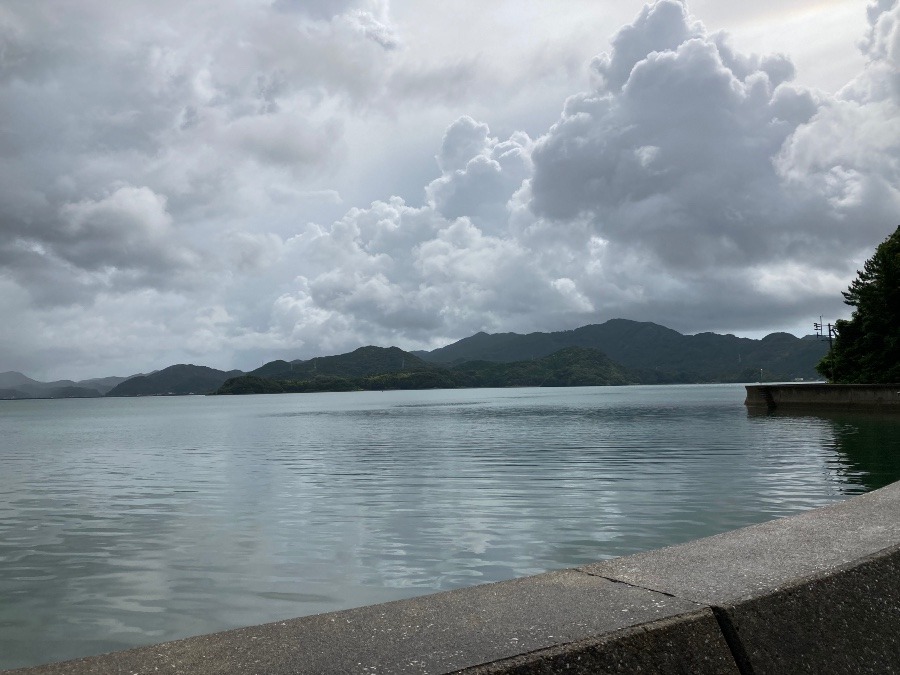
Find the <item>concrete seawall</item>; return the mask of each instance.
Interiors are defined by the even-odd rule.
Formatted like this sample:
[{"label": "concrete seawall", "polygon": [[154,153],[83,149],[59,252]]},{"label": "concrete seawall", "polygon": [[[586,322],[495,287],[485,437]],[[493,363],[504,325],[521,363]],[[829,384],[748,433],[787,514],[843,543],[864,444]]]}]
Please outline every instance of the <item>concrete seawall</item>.
[{"label": "concrete seawall", "polygon": [[900,673],[900,482],[885,488],[810,512],[663,549],[571,569],[384,604],[256,626],[83,659],[12,671],[20,675],[155,673],[172,674],[287,673],[636,673]]},{"label": "concrete seawall", "polygon": [[894,412],[900,412],[900,384],[868,385],[854,385],[815,383],[802,383],[800,384],[768,384],[746,385],[747,396],[744,404],[750,408],[764,410],[801,409],[860,410]]}]

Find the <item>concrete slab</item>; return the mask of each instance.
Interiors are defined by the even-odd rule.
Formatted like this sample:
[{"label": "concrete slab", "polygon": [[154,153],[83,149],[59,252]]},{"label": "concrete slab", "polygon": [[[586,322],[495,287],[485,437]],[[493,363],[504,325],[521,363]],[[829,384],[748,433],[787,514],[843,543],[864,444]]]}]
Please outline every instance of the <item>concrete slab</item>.
[{"label": "concrete slab", "polygon": [[768,673],[900,673],[900,484],[896,484],[833,506],[669,548],[586,566],[583,571],[711,606],[743,672],[761,675]]},{"label": "concrete slab", "polygon": [[834,570],[877,553],[894,543],[900,543],[900,482],[846,501],[788,518],[776,520],[675,546],[580,567],[585,572],[669,594],[701,604],[720,605],[742,598],[765,594],[804,578]]},{"label": "concrete slab", "polygon": [[725,647],[720,630],[711,610],[705,609],[697,614],[680,616],[613,633],[597,638],[527,654],[508,660],[457,672],[467,675],[545,675],[564,672],[568,675],[621,675],[639,673],[646,675],[692,675],[703,674],[740,675],[735,662]]},{"label": "concrete slab", "polygon": [[758,675],[792,673],[888,674],[900,671],[900,548],[896,548],[843,570],[822,575],[759,597],[726,605],[720,610],[726,630],[732,632],[732,645],[739,642],[738,657],[745,671]]},{"label": "concrete slab", "polygon": [[[28,675],[152,673],[203,675],[209,673],[265,673],[269,675],[304,673],[441,673],[474,667],[587,640],[596,640],[596,651],[616,642],[616,632],[664,620],[677,620],[676,628],[699,626],[705,638],[671,650],[676,661],[710,664],[710,668],[695,673],[732,672],[734,662],[721,635],[715,638],[714,620],[708,610],[683,600],[602,579],[570,569],[512,581],[486,585],[402,601],[235,630],[101,656],[17,671]],[[617,651],[624,664],[635,649]],[[636,644],[635,636],[622,634]]]},{"label": "concrete slab", "polygon": [[766,384],[746,385],[747,396],[744,403],[748,408],[764,410],[867,410],[890,414],[900,413],[900,384],[871,384],[785,383],[780,384]]}]

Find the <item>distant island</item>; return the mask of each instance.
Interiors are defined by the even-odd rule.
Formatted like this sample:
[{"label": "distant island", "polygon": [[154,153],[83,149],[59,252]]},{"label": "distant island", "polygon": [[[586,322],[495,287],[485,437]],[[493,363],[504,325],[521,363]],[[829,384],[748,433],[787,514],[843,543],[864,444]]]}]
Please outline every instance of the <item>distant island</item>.
[{"label": "distant island", "polygon": [[16,372],[0,373],[0,399],[276,393],[366,390],[533,386],[571,386],[816,380],[815,366],[827,352],[828,344],[812,335],[801,338],[785,333],[774,333],[759,340],[712,333],[686,335],[654,323],[615,319],[603,323],[559,332],[476,334],[436,350],[407,352],[395,347],[366,346],[349,353],[295,361],[275,360],[249,372],[222,370],[180,363],[152,373],[78,381],[38,382]]}]

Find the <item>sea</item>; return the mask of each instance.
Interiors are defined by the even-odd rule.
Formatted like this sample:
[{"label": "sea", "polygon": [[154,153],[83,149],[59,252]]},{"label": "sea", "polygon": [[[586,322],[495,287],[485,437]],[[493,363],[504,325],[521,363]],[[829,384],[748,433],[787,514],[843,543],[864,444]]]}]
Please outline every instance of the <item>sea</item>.
[{"label": "sea", "polygon": [[0,401],[0,669],[47,663],[243,626],[370,604],[529,575],[661,547],[805,511],[872,490],[900,479],[900,417],[858,414],[782,415],[751,413],[744,406],[745,387],[731,384],[362,392],[218,397],[204,396]]}]

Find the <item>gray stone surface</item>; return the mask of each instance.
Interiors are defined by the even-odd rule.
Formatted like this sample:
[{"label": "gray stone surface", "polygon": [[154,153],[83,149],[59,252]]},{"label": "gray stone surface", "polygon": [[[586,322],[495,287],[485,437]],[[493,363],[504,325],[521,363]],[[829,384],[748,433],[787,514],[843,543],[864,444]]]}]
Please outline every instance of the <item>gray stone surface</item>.
[{"label": "gray stone surface", "polygon": [[679,545],[589,565],[580,569],[589,573],[666,593],[701,604],[720,605],[742,598],[762,595],[807,577],[824,573],[877,553],[900,540],[900,482],[881,489],[843,502],[795,516],[741,529]]},{"label": "gray stone surface", "polygon": [[640,673],[646,675],[702,675],[706,674],[739,675],[739,671],[731,654],[724,642],[718,625],[710,609],[705,609],[698,613],[667,619],[576,643],[532,653],[488,665],[460,671],[466,675],[547,675],[558,673],[573,675],[604,675]]},{"label": "gray stone surface", "polygon": [[[533,652],[605,636],[614,638],[614,632],[665,619],[679,618],[686,625],[699,622],[707,635],[711,628],[709,611],[692,603],[570,570],[373,606],[246,628],[112,654],[17,671],[37,675],[72,673],[182,673],[194,675],[213,673],[443,673],[489,663]],[[709,662],[716,667],[702,672],[725,672],[720,663],[730,655],[721,637],[671,648],[687,663]]]},{"label": "gray stone surface", "polygon": [[780,589],[776,592],[722,607],[744,651],[742,662],[751,666],[744,671],[759,675],[789,673],[830,674],[864,673],[881,674],[900,672],[900,546],[856,565]]},{"label": "gray stone surface", "polygon": [[713,607],[743,671],[760,675],[768,673],[900,673],[900,484],[896,484],[833,506],[669,548],[586,566],[587,572]]},{"label": "gray stone surface", "polygon": [[766,410],[781,409],[818,411],[827,410],[866,410],[892,414],[900,412],[900,384],[851,384],[803,383],[801,384],[766,384],[746,385],[747,396],[744,403],[750,408]]}]

